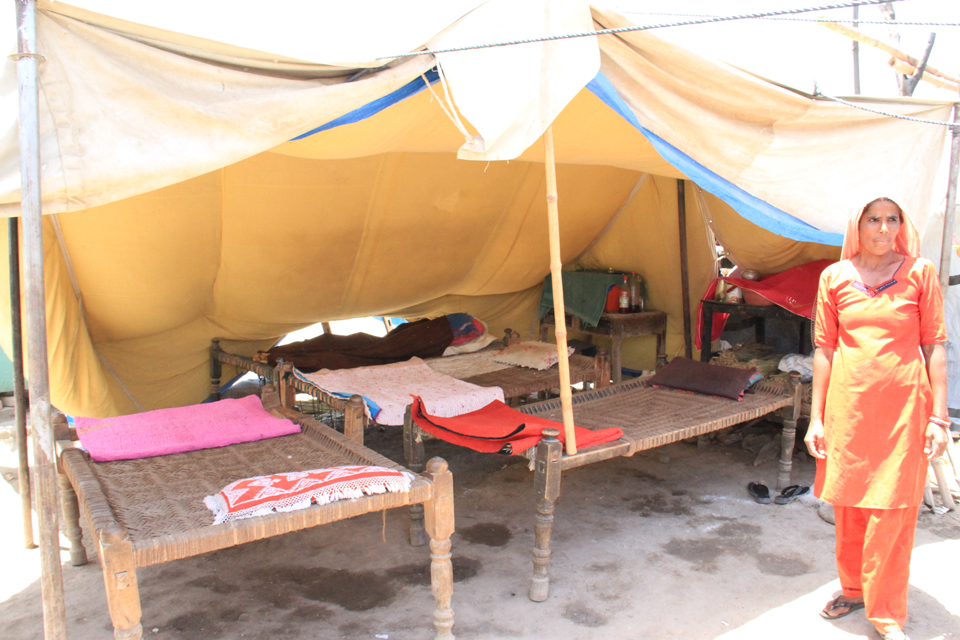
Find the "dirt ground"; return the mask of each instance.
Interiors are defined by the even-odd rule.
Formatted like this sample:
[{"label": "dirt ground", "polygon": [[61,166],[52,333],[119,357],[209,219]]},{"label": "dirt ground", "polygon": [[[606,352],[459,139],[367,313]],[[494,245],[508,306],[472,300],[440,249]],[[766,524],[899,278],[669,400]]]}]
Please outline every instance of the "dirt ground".
[{"label": "dirt ground", "polygon": [[[818,501],[809,495],[785,506],[757,504],[747,493],[745,484],[756,479],[774,487],[777,469],[772,458],[754,467],[755,453],[739,443],[713,442],[703,448],[681,442],[670,447],[671,462],[663,464],[655,452],[600,463],[565,473],[554,530],[550,598],[542,604],[527,599],[535,505],[532,478],[524,459],[479,454],[436,442],[427,442],[427,454],[445,457],[454,471],[457,532],[453,537],[455,634],[461,638],[755,639],[786,638],[850,639],[878,637],[861,611],[833,623],[818,618],[817,611],[838,588],[833,558],[834,528],[817,516]],[[432,639],[429,550],[407,545],[407,513],[391,510],[242,546],[138,570],[145,637],[172,640],[357,638]],[[11,409],[0,410],[0,521],[0,639],[29,640],[42,638],[38,551],[23,549]],[[960,518],[954,513],[938,515],[926,510],[919,520],[911,581],[908,633],[915,640],[960,638]],[[73,568],[63,553],[68,629],[70,640],[112,639],[99,563],[88,539],[89,565]],[[393,459],[401,460],[400,429],[367,432],[367,445]],[[794,460],[794,483],[811,484],[814,470],[811,458],[798,452]]]}]

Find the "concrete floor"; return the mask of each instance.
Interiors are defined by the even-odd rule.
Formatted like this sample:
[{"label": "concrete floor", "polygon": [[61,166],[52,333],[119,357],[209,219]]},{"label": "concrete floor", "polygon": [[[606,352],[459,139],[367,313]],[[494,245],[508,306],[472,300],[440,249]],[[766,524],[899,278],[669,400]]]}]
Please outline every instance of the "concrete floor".
[{"label": "concrete floor", "polygon": [[[600,463],[565,473],[554,532],[550,598],[540,605],[527,600],[535,500],[526,460],[478,454],[433,441],[426,453],[446,457],[455,475],[458,532],[453,536],[455,633],[461,638],[749,639],[792,638],[843,639],[878,638],[861,611],[833,623],[820,619],[816,613],[838,588],[833,558],[834,528],[817,517],[817,499],[808,496],[785,506],[756,504],[746,492],[746,483],[757,479],[773,487],[777,470],[772,460],[754,467],[754,455],[740,444],[671,445],[671,462],[663,465],[654,452]],[[407,515],[398,509],[209,554],[138,570],[145,636],[169,640],[255,638],[388,638],[394,640],[432,638],[429,551],[406,544]],[[0,639],[29,640],[42,637],[38,551],[23,549],[11,410],[0,410],[0,522]],[[911,583],[908,631],[912,639],[960,638],[960,520],[955,513],[939,515],[926,511],[919,520]],[[99,564],[88,540],[91,563],[73,568],[62,554],[69,636],[73,640],[112,638]],[[366,444],[394,459],[400,459],[400,429],[368,431]],[[799,452],[794,461],[794,482],[812,483],[812,459]]]}]

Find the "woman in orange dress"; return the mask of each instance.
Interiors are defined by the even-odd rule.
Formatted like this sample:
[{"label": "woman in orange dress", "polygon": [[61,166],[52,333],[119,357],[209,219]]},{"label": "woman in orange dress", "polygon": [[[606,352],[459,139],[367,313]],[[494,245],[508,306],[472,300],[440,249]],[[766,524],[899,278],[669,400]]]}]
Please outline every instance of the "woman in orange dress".
[{"label": "woman in orange dress", "polygon": [[919,239],[915,228],[897,204],[884,197],[868,203],[849,222],[840,261],[826,269],[821,276],[818,295],[811,422],[804,442],[817,461],[814,495],[835,507],[837,565],[842,591],[820,614],[831,620],[862,608],[884,639],[904,639],[909,565],[918,513],[925,485],[927,462],[944,454],[948,439],[947,384],[943,303],[937,274],[931,262],[919,257]]}]

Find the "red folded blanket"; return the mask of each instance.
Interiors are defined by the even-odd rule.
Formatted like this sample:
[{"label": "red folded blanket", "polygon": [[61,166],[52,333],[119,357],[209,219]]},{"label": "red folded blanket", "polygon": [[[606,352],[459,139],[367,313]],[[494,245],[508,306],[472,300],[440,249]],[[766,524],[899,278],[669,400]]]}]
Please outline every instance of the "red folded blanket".
[{"label": "red folded blanket", "polygon": [[[536,445],[541,439],[543,429],[552,428],[559,430],[559,440],[564,443],[565,437],[562,423],[533,416],[516,411],[500,401],[494,401],[478,410],[452,418],[439,418],[425,413],[422,400],[414,395],[412,410],[413,421],[423,430],[443,440],[481,452],[512,454],[519,454]],[[623,430],[615,428],[593,430],[575,427],[576,444],[579,449],[621,439]]]}]

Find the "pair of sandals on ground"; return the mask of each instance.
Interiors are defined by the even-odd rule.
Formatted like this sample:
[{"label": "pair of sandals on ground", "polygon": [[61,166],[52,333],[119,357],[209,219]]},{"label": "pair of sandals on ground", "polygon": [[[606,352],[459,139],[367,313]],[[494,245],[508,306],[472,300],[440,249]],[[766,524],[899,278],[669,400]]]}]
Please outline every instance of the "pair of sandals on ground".
[{"label": "pair of sandals on ground", "polygon": [[[839,595],[828,602],[824,608],[820,613],[820,616],[829,620],[833,620],[841,618],[853,612],[865,608],[863,599],[851,598]],[[897,630],[881,634],[882,640],[910,640],[902,630]]]},{"label": "pair of sandals on ground", "polygon": [[[785,505],[795,500],[801,496],[809,493],[810,487],[801,485],[792,485],[783,489],[780,494],[772,500],[777,504]],[[750,482],[747,486],[748,491],[759,504],[769,504],[771,500],[769,489],[761,483],[757,482]]]}]

